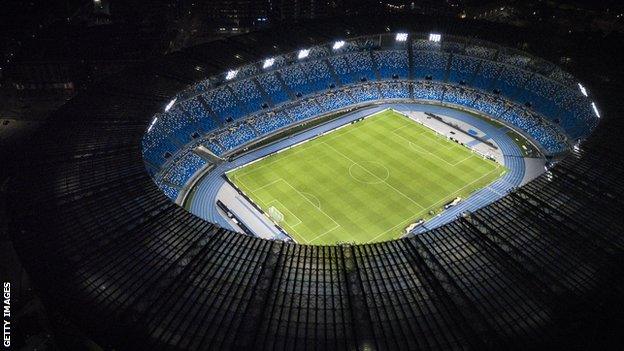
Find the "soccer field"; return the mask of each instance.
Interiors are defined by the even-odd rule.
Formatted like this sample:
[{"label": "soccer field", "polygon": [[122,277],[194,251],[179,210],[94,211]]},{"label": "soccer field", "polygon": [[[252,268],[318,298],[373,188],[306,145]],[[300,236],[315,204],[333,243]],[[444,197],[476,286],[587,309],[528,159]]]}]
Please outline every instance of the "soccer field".
[{"label": "soccer field", "polygon": [[284,218],[278,223],[298,243],[323,245],[343,242],[358,243],[376,242],[398,238],[409,224],[421,219],[428,219],[442,211],[444,205],[457,197],[465,199],[473,192],[486,186],[503,175],[508,170],[496,162],[484,159],[467,148],[449,140],[426,127],[392,110],[386,110],[360,121],[228,172],[226,176],[266,213],[275,213],[274,209]]}]

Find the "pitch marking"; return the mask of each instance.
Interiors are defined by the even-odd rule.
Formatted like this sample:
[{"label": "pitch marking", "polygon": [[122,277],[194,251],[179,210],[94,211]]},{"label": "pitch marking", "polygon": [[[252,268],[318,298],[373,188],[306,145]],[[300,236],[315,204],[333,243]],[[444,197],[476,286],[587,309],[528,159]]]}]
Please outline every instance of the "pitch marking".
[{"label": "pitch marking", "polygon": [[[387,182],[383,181],[385,184],[394,190],[402,196],[408,200],[422,209],[424,209],[424,207],[416,202],[408,196]],[[336,152],[344,157],[353,163],[357,163],[349,157],[336,149],[332,146],[328,144],[324,143],[326,145]],[[363,168],[364,170],[373,176],[373,177],[378,178],[377,176],[373,174],[369,171],[367,169]]]},{"label": "pitch marking", "polygon": [[[355,180],[362,183],[367,184],[377,184],[384,183],[389,177],[389,170],[382,164],[378,162],[374,161],[362,161],[361,164],[357,162],[353,163],[349,168],[349,175]],[[378,181],[364,181],[359,179],[355,176],[354,176],[352,172],[352,168],[356,165],[363,169],[368,173],[372,175]],[[375,175],[362,165],[363,163],[368,163],[380,165],[385,170],[386,174],[384,178],[383,179]]]},{"label": "pitch marking", "polygon": [[317,203],[318,205],[314,207],[317,207],[320,211],[321,207],[321,203],[319,199],[314,195],[310,193],[305,192],[301,192],[301,194],[308,195],[314,199]]},{"label": "pitch marking", "polygon": [[271,204],[276,203],[277,203],[286,211],[287,211],[294,217],[298,220],[298,222],[294,224],[290,224],[286,221],[283,222],[285,222],[292,228],[302,223],[302,222],[295,214],[282,204],[279,200],[275,199],[266,204],[267,208],[271,206]]}]

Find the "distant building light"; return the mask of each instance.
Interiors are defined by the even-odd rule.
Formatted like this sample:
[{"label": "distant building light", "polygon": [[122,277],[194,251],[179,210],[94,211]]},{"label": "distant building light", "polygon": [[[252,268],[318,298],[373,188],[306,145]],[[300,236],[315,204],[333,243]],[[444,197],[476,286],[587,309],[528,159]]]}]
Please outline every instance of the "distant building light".
[{"label": "distant building light", "polygon": [[265,60],[263,64],[263,68],[265,69],[270,67],[274,65],[275,59],[273,58],[269,58]]},{"label": "distant building light", "polygon": [[165,112],[169,111],[175,103],[177,101],[177,97],[175,98],[173,98],[165,107]]},{"label": "distant building light", "polygon": [[150,132],[153,127],[158,119],[158,117],[155,117],[150,124],[148,128],[147,132]]},{"label": "distant building light", "polygon": [[594,101],[593,103],[592,101],[591,105],[593,110],[595,114],[598,118],[601,118],[600,114]]},{"label": "distant building light", "polygon": [[431,33],[429,35],[429,41],[436,42],[440,42],[441,40],[441,34]]},{"label": "distant building light", "polygon": [[238,74],[238,70],[231,70],[227,72],[226,75],[225,79],[228,80],[234,79],[237,75]]},{"label": "distant building light", "polygon": [[308,57],[310,50],[308,49],[303,49],[298,52],[298,59],[302,59]]},{"label": "distant building light", "polygon": [[586,97],[588,96],[588,94],[586,88],[580,83],[578,83],[578,86],[582,94]]},{"label": "distant building light", "polygon": [[333,47],[332,45],[333,50],[337,50],[341,48],[345,45],[345,41],[343,40],[338,41],[334,42]]},{"label": "distant building light", "polygon": [[408,35],[408,33],[405,33],[401,32],[396,34],[395,39],[398,42],[403,42],[407,41]]}]

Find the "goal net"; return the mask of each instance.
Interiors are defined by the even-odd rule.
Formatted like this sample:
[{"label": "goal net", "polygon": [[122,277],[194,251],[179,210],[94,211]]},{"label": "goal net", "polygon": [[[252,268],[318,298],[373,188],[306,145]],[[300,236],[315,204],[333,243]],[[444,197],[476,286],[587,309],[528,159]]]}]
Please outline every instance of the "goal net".
[{"label": "goal net", "polygon": [[282,222],[284,219],[284,215],[276,208],[272,206],[268,209],[268,213],[270,217],[270,218],[276,222]]}]

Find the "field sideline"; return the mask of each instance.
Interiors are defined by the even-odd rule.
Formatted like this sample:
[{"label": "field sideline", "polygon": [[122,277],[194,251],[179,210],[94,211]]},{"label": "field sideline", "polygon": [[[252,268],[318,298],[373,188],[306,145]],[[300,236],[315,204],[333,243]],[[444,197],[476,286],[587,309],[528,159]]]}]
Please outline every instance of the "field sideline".
[{"label": "field sideline", "polygon": [[323,245],[343,242],[362,243],[390,240],[401,236],[405,227],[419,219],[428,219],[440,212],[445,204],[458,196],[465,199],[473,192],[486,186],[503,175],[508,169],[495,162],[483,159],[472,151],[437,134],[433,131],[392,110],[385,110],[356,123],[326,134],[227,173],[229,179],[266,212],[273,206],[285,217],[279,224],[299,243]]}]

